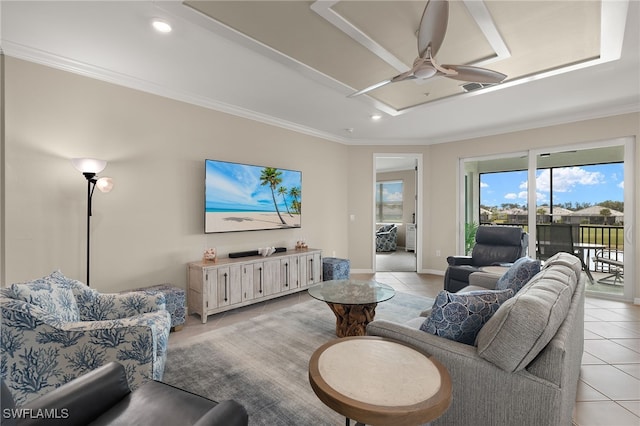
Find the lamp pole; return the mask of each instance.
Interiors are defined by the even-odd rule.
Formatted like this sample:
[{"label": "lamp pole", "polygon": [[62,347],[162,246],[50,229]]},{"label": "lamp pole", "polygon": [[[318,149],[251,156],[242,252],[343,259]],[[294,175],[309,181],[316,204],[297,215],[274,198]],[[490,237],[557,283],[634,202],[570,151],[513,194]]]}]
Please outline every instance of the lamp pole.
[{"label": "lamp pole", "polygon": [[71,160],[75,168],[83,174],[87,181],[87,232],[86,239],[87,243],[86,248],[86,285],[90,286],[90,244],[91,226],[90,221],[92,214],[92,197],[96,186],[103,192],[110,192],[113,187],[113,179],[106,177],[98,178],[96,175],[106,167],[106,161],[88,158],[75,158]]},{"label": "lamp pole", "polygon": [[90,222],[92,214],[92,198],[95,187],[96,180],[95,177],[95,173],[85,172],[83,174],[87,180],[87,231],[86,238],[87,242],[86,251],[86,282],[87,286],[90,286],[90,237],[91,233]]}]

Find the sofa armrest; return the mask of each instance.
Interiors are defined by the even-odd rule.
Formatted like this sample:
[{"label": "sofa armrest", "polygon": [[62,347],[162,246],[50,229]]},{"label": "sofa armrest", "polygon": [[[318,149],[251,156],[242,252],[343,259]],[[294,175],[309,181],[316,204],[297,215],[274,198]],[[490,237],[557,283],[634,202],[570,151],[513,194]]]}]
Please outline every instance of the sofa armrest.
[{"label": "sofa armrest", "polygon": [[155,311],[122,318],[111,319],[92,321],[84,321],[64,323],[59,328],[65,331],[93,331],[123,329],[137,327],[153,330],[166,328],[168,323],[170,327],[170,314],[166,311]]},{"label": "sofa armrest", "polygon": [[63,385],[21,407],[21,409],[40,410],[54,410],[49,412],[57,413],[57,418],[44,419],[35,417],[21,419],[20,425],[33,425],[46,423],[48,425],[86,425],[108,410],[131,392],[128,385],[124,367],[116,362],[111,362]]},{"label": "sofa armrest", "polygon": [[[493,291],[496,287],[497,282],[501,277],[501,275],[496,274],[488,272],[475,272],[469,275],[469,286],[475,286],[485,288]],[[466,291],[464,289],[460,291]]]},{"label": "sofa armrest", "polygon": [[448,257],[447,258],[447,263],[451,266],[468,265],[472,265],[473,263],[473,258],[470,256],[450,256]]},{"label": "sofa armrest", "polygon": [[[524,369],[514,373],[507,372],[479,356],[475,346],[467,345],[430,334],[409,326],[384,320],[375,320],[367,325],[367,335],[381,336],[405,343],[425,353],[433,356],[447,368],[453,384],[453,401],[448,411],[438,420],[438,424],[454,425],[465,424],[493,424],[556,425],[561,423],[556,409],[542,410],[541,407],[554,407],[558,405],[563,393],[556,384],[535,375]],[[535,398],[523,399],[523,395],[535,395]],[[533,410],[537,413],[533,422],[530,414]],[[504,410],[503,407],[517,407],[517,410]],[[483,392],[477,392],[480,383]],[[487,395],[491,395],[490,402]]]},{"label": "sofa armrest", "polygon": [[215,425],[222,426],[248,426],[248,415],[244,407],[240,404],[233,400],[227,400],[221,402],[213,408],[209,410],[206,414],[195,423],[194,426],[211,426]]}]

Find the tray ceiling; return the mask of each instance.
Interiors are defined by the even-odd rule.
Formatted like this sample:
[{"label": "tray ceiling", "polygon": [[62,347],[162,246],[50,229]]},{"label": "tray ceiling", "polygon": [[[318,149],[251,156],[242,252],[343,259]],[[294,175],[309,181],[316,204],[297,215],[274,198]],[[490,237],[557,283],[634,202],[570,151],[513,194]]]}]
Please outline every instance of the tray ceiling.
[{"label": "tray ceiling", "polygon": [[[185,1],[186,5],[255,41],[340,83],[354,92],[408,70],[417,55],[417,31],[426,2],[405,1]],[[450,1],[450,16],[445,40],[436,57],[439,63],[481,66],[507,74],[505,84],[601,58],[601,1]],[[401,112],[426,103],[466,93],[463,82],[440,77],[423,80],[414,80],[391,84],[370,92],[366,96],[396,112]]]}]

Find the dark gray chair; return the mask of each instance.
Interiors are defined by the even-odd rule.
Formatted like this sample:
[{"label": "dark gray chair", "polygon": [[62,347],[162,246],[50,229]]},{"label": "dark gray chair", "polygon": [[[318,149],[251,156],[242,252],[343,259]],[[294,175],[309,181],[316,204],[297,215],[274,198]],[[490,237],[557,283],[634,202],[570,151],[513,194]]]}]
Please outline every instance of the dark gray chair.
[{"label": "dark gray chair", "polygon": [[566,252],[574,255],[580,258],[583,269],[592,285],[594,282],[593,276],[584,261],[579,252],[574,245],[574,237],[578,232],[578,225],[569,224],[552,223],[548,225],[540,225],[536,226],[537,234],[537,258],[543,261],[560,252]]},{"label": "dark gray chair", "polygon": [[519,258],[526,255],[528,244],[528,235],[522,228],[513,226],[481,225],[476,232],[475,243],[471,256],[450,256],[446,259],[449,265],[445,273],[444,282],[444,289],[450,292],[456,292],[469,285],[469,274],[483,271],[482,267],[491,266],[508,266]]}]

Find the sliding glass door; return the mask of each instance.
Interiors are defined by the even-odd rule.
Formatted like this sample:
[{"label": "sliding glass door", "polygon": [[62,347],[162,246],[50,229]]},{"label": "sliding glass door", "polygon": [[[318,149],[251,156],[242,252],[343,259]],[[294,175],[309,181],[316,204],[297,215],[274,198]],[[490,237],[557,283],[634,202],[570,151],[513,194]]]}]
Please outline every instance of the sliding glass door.
[{"label": "sliding glass door", "polygon": [[[573,252],[581,258],[589,279],[588,291],[603,296],[628,300],[632,299],[634,267],[631,263],[633,246],[631,230],[633,217],[633,169],[631,165],[634,147],[631,138],[542,151],[538,150],[495,158],[470,158],[461,160],[461,170],[465,184],[461,208],[464,213],[465,224],[461,224],[461,236],[469,223],[510,225],[523,227],[530,235],[529,256],[544,259],[551,248]],[[570,230],[567,237],[559,237],[564,230]],[[460,252],[465,243],[461,237]]]}]

